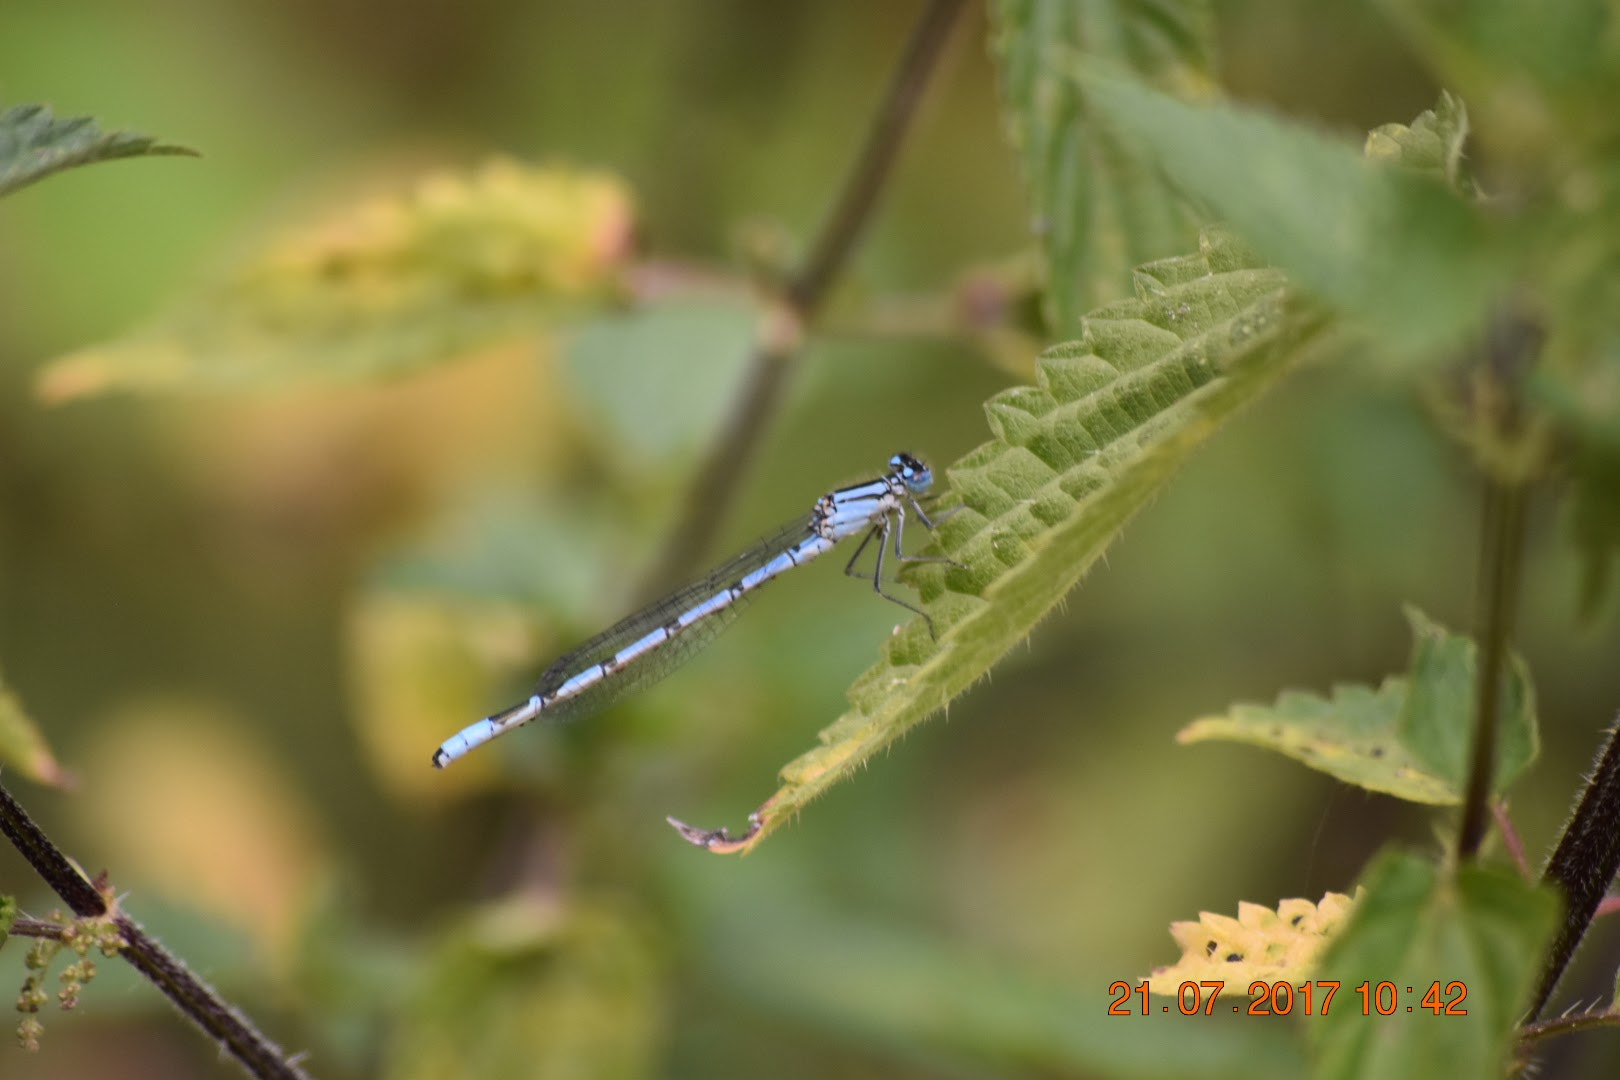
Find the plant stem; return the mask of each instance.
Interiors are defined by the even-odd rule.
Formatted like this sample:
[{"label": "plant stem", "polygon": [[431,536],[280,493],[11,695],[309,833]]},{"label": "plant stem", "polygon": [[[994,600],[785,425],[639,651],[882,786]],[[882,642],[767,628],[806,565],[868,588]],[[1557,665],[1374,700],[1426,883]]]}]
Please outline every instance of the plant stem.
[{"label": "plant stem", "polygon": [[10,936],[62,940],[67,934],[67,927],[59,923],[19,915],[14,921],[8,932]]},{"label": "plant stem", "polygon": [[1474,373],[1472,406],[1480,434],[1485,477],[1475,639],[1478,644],[1472,752],[1457,845],[1459,861],[1473,859],[1488,829],[1490,795],[1494,781],[1501,692],[1514,621],[1526,519],[1526,492],[1537,463],[1533,437],[1528,439],[1523,384],[1545,338],[1540,323],[1510,302],[1504,304],[1488,328]]},{"label": "plant stem", "polygon": [[1620,1014],[1612,1012],[1584,1013],[1552,1020],[1529,1023],[1519,1028],[1518,1041],[1521,1048],[1549,1038],[1585,1030],[1620,1027]]},{"label": "plant stem", "polygon": [[837,275],[845,266],[886,184],[903,139],[915,117],[924,88],[960,11],[966,6],[964,0],[930,0],[912,34],[871,125],[864,144],[807,257],[782,288],[779,306],[756,341],[745,380],[681,505],[681,516],[656,566],[646,576],[643,593],[660,592],[701,557],[726,513],[754,447],[777,409],[800,356],[802,331],[816,318]]},{"label": "plant stem", "polygon": [[[144,975],[192,1021],[252,1076],[265,1080],[309,1080],[307,1073],[229,1004],[127,915],[108,906],[105,892],[87,879],[48,837],[4,787],[0,785],[0,829],[46,883],[78,917],[88,919],[112,917],[122,941],[118,954]],[[26,933],[34,927],[26,926],[20,931],[14,925],[13,932]]]},{"label": "plant stem", "polygon": [[1481,582],[1481,610],[1475,634],[1479,645],[1475,694],[1476,710],[1471,757],[1458,842],[1458,857],[1465,860],[1475,857],[1489,823],[1489,800],[1494,776],[1501,690],[1513,619],[1525,524],[1525,491],[1523,483],[1487,478],[1482,525]]},{"label": "plant stem", "polygon": [[1548,955],[1540,986],[1530,1008],[1531,1019],[1539,1015],[1571,959],[1620,866],[1620,723],[1612,728],[1591,772],[1589,781],[1546,866],[1541,880],[1558,888],[1565,900],[1565,917]]}]

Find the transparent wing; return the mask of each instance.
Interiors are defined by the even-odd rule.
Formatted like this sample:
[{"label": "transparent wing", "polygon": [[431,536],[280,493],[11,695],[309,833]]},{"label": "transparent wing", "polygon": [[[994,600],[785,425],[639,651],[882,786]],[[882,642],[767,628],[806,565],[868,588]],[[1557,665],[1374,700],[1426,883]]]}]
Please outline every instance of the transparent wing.
[{"label": "transparent wing", "polygon": [[[679,616],[730,587],[789,548],[813,536],[813,515],[806,515],[785,524],[720,565],[673,591],[667,596],[631,614],[556,660],[539,679],[533,693],[548,696],[573,676],[603,662],[656,629],[673,623]],[[753,589],[691,624],[656,647],[616,668],[612,675],[573,696],[546,707],[538,719],[554,722],[580,718],[602,709],[620,697],[639,691],[665,677],[718,637],[734,621],[752,594]]]}]

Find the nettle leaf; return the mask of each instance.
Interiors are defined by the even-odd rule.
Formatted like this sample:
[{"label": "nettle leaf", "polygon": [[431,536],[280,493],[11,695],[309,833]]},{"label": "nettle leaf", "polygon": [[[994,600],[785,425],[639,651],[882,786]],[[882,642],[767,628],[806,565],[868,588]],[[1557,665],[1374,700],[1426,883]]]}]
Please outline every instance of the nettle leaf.
[{"label": "nettle leaf", "polygon": [[[1367,870],[1363,891],[1346,926],[1322,954],[1316,978],[1342,984],[1332,1008],[1313,1018],[1309,1026],[1317,1061],[1313,1076],[1327,1080],[1426,1078],[1441,1076],[1501,1076],[1515,1023],[1523,1012],[1539,968],[1541,951],[1555,926],[1559,906],[1555,896],[1505,870],[1468,865],[1446,874],[1418,855],[1387,851]],[[1361,985],[1369,1006],[1363,1016]]]},{"label": "nettle leaf", "polygon": [[324,224],[274,240],[212,286],[198,292],[156,323],[124,339],[60,358],[45,369],[38,384],[42,397],[57,401],[115,389],[166,390],[263,389],[310,381],[378,379],[454,360],[483,347],[529,338],[562,318],[605,307],[617,297],[618,272],[629,253],[633,208],[622,184],[607,174],[496,161],[473,173],[429,176],[411,193],[350,208]]},{"label": "nettle leaf", "polygon": [[[1414,637],[1408,692],[1397,722],[1401,741],[1426,767],[1460,792],[1466,781],[1474,729],[1477,653],[1475,642],[1436,623],[1414,607],[1408,606],[1405,611]],[[1528,670],[1522,658],[1513,653],[1506,668],[1498,715],[1497,752],[1493,790],[1503,790],[1537,755],[1539,748],[1534,693]]]},{"label": "nettle leaf", "polygon": [[153,137],[129,131],[102,131],[91,117],[58,118],[44,105],[30,104],[9,107],[0,112],[0,197],[15,191],[52,174],[95,162],[142,156],[198,156],[197,150],[160,142]]},{"label": "nettle leaf", "polygon": [[1007,390],[990,399],[985,412],[995,437],[948,469],[951,491],[943,502],[963,507],[937,531],[943,551],[963,567],[913,566],[907,574],[939,632],[936,642],[918,619],[889,639],[884,660],[857,680],[850,690],[851,710],[820,734],[821,745],[786,765],[781,789],[753,814],[750,832],[740,838],[676,824],[688,839],[717,851],[745,850],[986,674],[1084,575],[1131,516],[1157,493],[1186,458],[1228,418],[1286,373],[1328,325],[1324,316],[1290,299],[1280,272],[1262,268],[1223,232],[1206,232],[1201,253],[1144,266],[1136,275],[1137,298],[1099,310],[1085,321],[1083,339],[1050,349],[1038,362],[1038,385]]},{"label": "nettle leaf", "polygon": [[72,778],[57,761],[43,735],[18,699],[0,678],[0,769],[11,768],[39,783],[59,788],[71,786]]},{"label": "nettle leaf", "polygon": [[1570,162],[1596,152],[1605,156],[1619,128],[1613,103],[1620,92],[1620,75],[1614,62],[1614,12],[1607,0],[1570,0],[1554,5],[1527,5],[1510,0],[1383,0],[1380,6],[1447,84],[1460,89],[1478,108],[1497,154],[1562,175]]},{"label": "nettle leaf", "polygon": [[1369,160],[1431,174],[1445,180],[1449,186],[1471,196],[1477,191],[1472,178],[1463,171],[1463,150],[1469,130],[1466,108],[1460,99],[1443,90],[1436,107],[1421,114],[1409,125],[1391,123],[1379,126],[1368,134],[1363,152]]},{"label": "nettle leaf", "polygon": [[1328,698],[1300,691],[1284,691],[1272,706],[1238,703],[1227,714],[1196,719],[1176,735],[1180,743],[1223,741],[1246,743],[1270,749],[1355,786],[1419,803],[1454,804],[1461,801],[1461,789],[1425,770],[1419,760],[1401,744],[1396,727],[1407,696],[1407,679],[1391,677],[1377,689],[1353,684],[1334,686]]},{"label": "nettle leaf", "polygon": [[1233,994],[1243,994],[1253,981],[1298,983],[1310,979],[1320,953],[1354,908],[1355,900],[1346,894],[1326,893],[1319,904],[1298,898],[1283,900],[1275,910],[1254,903],[1240,902],[1237,918],[1201,911],[1199,920],[1172,922],[1171,935],[1184,952],[1175,965],[1153,969],[1149,976],[1150,994],[1176,997],[1183,982],[1219,981]]},{"label": "nettle leaf", "polygon": [[[1233,741],[1271,749],[1353,785],[1418,803],[1452,805],[1462,802],[1474,725],[1475,645],[1469,638],[1451,633],[1411,606],[1405,610],[1415,640],[1408,676],[1387,678],[1377,690],[1354,684],[1335,686],[1327,698],[1299,691],[1284,691],[1272,706],[1240,703],[1223,715],[1198,718],[1177,734],[1180,742]],[[1535,757],[1539,746],[1532,685],[1522,659],[1512,657],[1499,719],[1498,754],[1493,790],[1505,790]]]},{"label": "nettle leaf", "polygon": [[1267,258],[1291,271],[1301,286],[1356,319],[1361,328],[1398,356],[1444,356],[1475,332],[1512,271],[1511,243],[1502,226],[1432,177],[1369,163],[1349,145],[1302,125],[1257,110],[1227,105],[1189,105],[1139,84],[1088,74],[1078,75],[1100,117],[1133,142],[1187,194],[1201,202]]},{"label": "nettle leaf", "polygon": [[1085,311],[1112,296],[1113,283],[1137,264],[1183,250],[1193,226],[1188,212],[1162,180],[1127,152],[1113,132],[1094,123],[1085,89],[1066,74],[1069,58],[1083,51],[1106,57],[1166,90],[1197,96],[1212,94],[1212,15],[1207,0],[1173,0],[1147,5],[1116,0],[1081,4],[1068,0],[999,0],[993,6],[992,49],[999,63],[1004,122],[1021,156],[1039,238],[1048,268],[1047,315],[1058,335],[1073,333]]}]

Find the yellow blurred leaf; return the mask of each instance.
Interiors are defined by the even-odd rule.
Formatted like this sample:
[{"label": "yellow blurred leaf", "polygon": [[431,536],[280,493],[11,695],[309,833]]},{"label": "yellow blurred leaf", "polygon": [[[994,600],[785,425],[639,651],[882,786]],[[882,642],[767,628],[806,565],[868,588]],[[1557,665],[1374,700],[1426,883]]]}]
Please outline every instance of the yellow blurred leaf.
[{"label": "yellow blurred leaf", "polygon": [[113,389],[164,390],[239,389],[338,379],[373,379],[451,360],[495,342],[533,336],[565,313],[600,306],[615,297],[618,272],[630,250],[634,221],[631,200],[623,184],[611,174],[496,160],[473,172],[428,176],[408,195],[382,198],[347,209],[324,223],[272,241],[210,287],[202,289],[152,325],[117,341],[54,360],[41,374],[37,390],[47,401],[60,401]]},{"label": "yellow blurred leaf", "polygon": [[1175,965],[1153,969],[1149,976],[1151,994],[1175,997],[1182,982],[1223,981],[1226,990],[1242,994],[1254,981],[1298,983],[1309,979],[1321,950],[1354,908],[1355,900],[1345,894],[1327,893],[1318,905],[1303,899],[1283,900],[1276,911],[1254,903],[1240,902],[1237,918],[1202,911],[1199,920],[1172,922],[1171,934],[1184,953]]},{"label": "yellow blurred leaf", "polygon": [[578,1078],[582,1080],[628,1080],[652,1075],[664,1026],[662,971],[649,932],[629,914],[610,905],[575,902],[565,910],[532,898],[514,898],[481,912],[446,944],[427,976],[424,992],[406,1013],[397,1033],[385,1074],[391,1080]]},{"label": "yellow blurred leaf", "polygon": [[70,787],[74,779],[58,763],[39,729],[17,698],[0,678],[0,772],[9,767],[17,770],[30,779],[45,785],[61,788]]},{"label": "yellow blurred leaf", "polygon": [[243,733],[240,723],[223,710],[192,702],[148,701],[123,708],[110,716],[89,750],[82,812],[121,887],[149,888],[211,914],[249,934],[272,960],[286,956],[310,896],[327,873],[328,857],[303,801],[281,775],[269,765],[270,756]]},{"label": "yellow blurred leaf", "polygon": [[359,736],[375,769],[389,789],[409,801],[453,798],[490,787],[501,776],[496,755],[473,755],[453,769],[438,770],[431,767],[431,754],[448,735],[491,711],[498,702],[494,686],[513,669],[534,662],[536,628],[531,620],[514,607],[420,594],[374,593],[361,597],[348,620],[351,690]]}]

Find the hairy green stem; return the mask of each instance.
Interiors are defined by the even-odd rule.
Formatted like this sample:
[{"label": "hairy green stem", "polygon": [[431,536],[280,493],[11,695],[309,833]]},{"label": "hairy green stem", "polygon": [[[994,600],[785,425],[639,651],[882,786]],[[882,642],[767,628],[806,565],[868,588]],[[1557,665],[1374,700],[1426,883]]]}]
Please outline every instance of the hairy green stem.
[{"label": "hairy green stem", "polygon": [[659,592],[702,557],[726,512],[747,462],[779,404],[801,354],[800,339],[803,328],[816,318],[835,279],[848,260],[884,188],[905,135],[914,120],[925,86],[966,0],[930,0],[914,30],[871,125],[864,144],[806,259],[782,288],[779,311],[758,338],[743,385],[681,505],[681,516],[657,564],[644,579],[643,593]]},{"label": "hairy green stem", "polygon": [[[111,910],[105,896],[46,835],[7,790],[0,785],[0,830],[77,917],[91,919],[112,915],[121,940],[119,955],[148,978],[177,1008],[253,1076],[265,1080],[309,1080],[308,1074],[243,1016],[127,915]],[[13,932],[49,937],[46,933],[28,934],[31,924],[20,930],[14,925]]]}]

